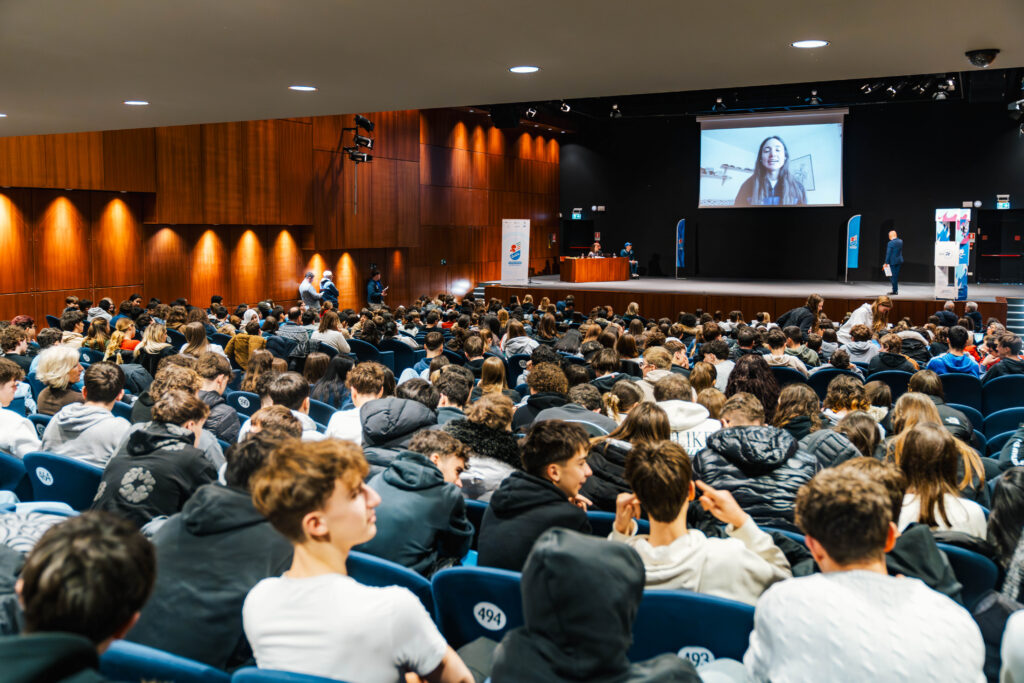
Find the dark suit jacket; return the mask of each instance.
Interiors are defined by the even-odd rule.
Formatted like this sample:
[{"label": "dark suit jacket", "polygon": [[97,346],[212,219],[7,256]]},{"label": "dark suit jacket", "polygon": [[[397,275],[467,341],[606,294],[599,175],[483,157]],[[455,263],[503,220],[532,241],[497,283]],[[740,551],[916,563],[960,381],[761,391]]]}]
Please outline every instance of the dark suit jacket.
[{"label": "dark suit jacket", "polygon": [[885,256],[884,262],[891,266],[896,265],[902,265],[904,261],[902,253],[903,241],[902,239],[896,238],[888,242],[887,250]]}]

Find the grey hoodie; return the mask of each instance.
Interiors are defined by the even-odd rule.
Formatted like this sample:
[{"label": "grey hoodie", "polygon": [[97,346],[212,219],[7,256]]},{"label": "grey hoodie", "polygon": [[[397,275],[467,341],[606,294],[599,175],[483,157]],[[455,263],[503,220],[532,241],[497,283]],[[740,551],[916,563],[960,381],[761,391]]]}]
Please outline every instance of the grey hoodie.
[{"label": "grey hoodie", "polygon": [[73,403],[62,408],[51,420],[45,430],[42,441],[42,451],[74,457],[103,468],[109,459],[116,453],[119,445],[132,426],[126,419],[114,416],[109,410],[93,405],[81,403]]},{"label": "grey hoodie", "polygon": [[872,358],[880,353],[880,347],[870,341],[852,341],[842,346],[849,354],[851,362],[869,362]]}]

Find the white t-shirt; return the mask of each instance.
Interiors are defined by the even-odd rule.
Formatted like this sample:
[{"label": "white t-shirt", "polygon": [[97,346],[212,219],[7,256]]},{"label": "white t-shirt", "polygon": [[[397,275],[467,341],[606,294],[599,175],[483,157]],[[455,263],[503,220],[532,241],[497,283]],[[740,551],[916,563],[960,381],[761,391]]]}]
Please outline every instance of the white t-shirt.
[{"label": "white t-shirt", "polygon": [[980,629],[967,611],[946,596],[931,589],[918,579],[894,577],[868,571],[848,571],[814,575],[775,583],[761,597],[756,607],[755,624],[743,662],[750,681],[781,683],[804,681],[869,681],[876,683],[919,681],[948,681],[982,683],[985,651]]},{"label": "white t-shirt", "polygon": [[332,415],[326,427],[325,434],[326,438],[334,438],[352,441],[358,445],[362,444],[362,426],[359,407],[347,410],[337,411]]},{"label": "white t-shirt", "polygon": [[[985,518],[984,509],[975,502],[945,493],[943,501],[949,524],[945,524],[936,506],[934,513],[936,518],[936,529],[958,531],[983,539],[987,538],[987,522]],[[901,532],[912,523],[920,521],[921,511],[919,496],[912,493],[906,493],[904,499],[898,524]]]},{"label": "white t-shirt", "polygon": [[243,626],[259,667],[339,679],[352,683],[397,683],[406,670],[425,677],[439,666],[447,650],[447,644],[418,599],[407,589],[395,586],[382,588],[365,586],[342,574],[327,574],[308,578],[275,577],[262,580],[249,593],[243,605]]}]

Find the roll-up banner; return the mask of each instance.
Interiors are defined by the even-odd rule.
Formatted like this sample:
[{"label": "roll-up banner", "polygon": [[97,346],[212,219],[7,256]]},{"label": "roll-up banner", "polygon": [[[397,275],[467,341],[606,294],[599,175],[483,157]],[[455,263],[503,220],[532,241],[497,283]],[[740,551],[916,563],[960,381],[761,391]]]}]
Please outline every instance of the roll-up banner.
[{"label": "roll-up banner", "polygon": [[528,284],[529,278],[529,261],[530,219],[502,219],[502,241],[501,284]]}]

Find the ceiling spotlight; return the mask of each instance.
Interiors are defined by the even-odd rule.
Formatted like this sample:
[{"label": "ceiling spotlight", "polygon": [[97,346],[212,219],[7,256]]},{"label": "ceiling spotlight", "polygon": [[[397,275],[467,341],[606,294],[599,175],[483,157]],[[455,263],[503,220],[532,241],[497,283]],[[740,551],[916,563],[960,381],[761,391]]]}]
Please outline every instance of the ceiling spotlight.
[{"label": "ceiling spotlight", "polygon": [[529,74],[534,73],[540,70],[538,66],[523,65],[518,66],[509,67],[509,71],[516,74]]},{"label": "ceiling spotlight", "polygon": [[935,83],[935,79],[929,78],[912,86],[911,90],[917,95],[922,96],[932,88]]},{"label": "ceiling spotlight", "polygon": [[358,127],[362,128],[368,132],[373,132],[375,126],[373,122],[372,122],[362,115],[356,114],[355,117],[355,121]]},{"label": "ceiling spotlight", "polygon": [[947,77],[945,82],[946,88],[949,92],[954,92],[956,89],[956,80],[952,77]]},{"label": "ceiling spotlight", "polygon": [[891,98],[895,98],[897,94],[905,88],[906,84],[906,80],[902,80],[890,85],[886,88],[885,93]]},{"label": "ceiling spotlight", "polygon": [[122,103],[129,106],[148,106],[150,102],[142,100],[127,100]]},{"label": "ceiling spotlight", "polygon": [[802,40],[791,43],[791,46],[795,48],[806,49],[818,48],[830,45],[829,41],[818,39],[810,39],[806,40]]},{"label": "ceiling spotlight", "polygon": [[971,50],[965,52],[965,56],[973,66],[981,68],[986,68],[992,64],[1000,50],[995,48]]},{"label": "ceiling spotlight", "polygon": [[727,110],[727,106],[723,103],[723,98],[719,97],[720,98],[716,98],[716,103],[712,106],[712,112],[722,112]]},{"label": "ceiling spotlight", "polygon": [[613,104],[609,113],[610,118],[618,119],[622,117],[622,114],[617,103]]},{"label": "ceiling spotlight", "polygon": [[289,86],[289,90],[304,92],[314,92],[318,90],[315,86],[305,85],[293,85]]},{"label": "ceiling spotlight", "polygon": [[947,93],[943,90],[938,90],[932,95],[932,99],[938,101],[943,101],[947,99]]},{"label": "ceiling spotlight", "polygon": [[364,152],[350,151],[349,154],[349,158],[353,161],[357,163],[369,162],[373,160],[372,156]]},{"label": "ceiling spotlight", "polygon": [[537,114],[537,110],[533,107],[529,107],[525,110],[525,114],[528,118],[533,119]]},{"label": "ceiling spotlight", "polygon": [[363,147],[367,149],[372,149],[374,142],[371,138],[359,135],[354,135],[354,142],[357,147]]},{"label": "ceiling spotlight", "polygon": [[6,118],[7,116],[7,114],[5,113],[0,113],[0,118]]},{"label": "ceiling spotlight", "polygon": [[810,105],[821,105],[822,103],[821,99],[818,96],[818,91],[815,89],[811,91],[811,96],[806,99],[806,103]]},{"label": "ceiling spotlight", "polygon": [[571,109],[570,105],[566,102],[562,102],[560,106],[560,110],[564,113],[569,113]]}]

